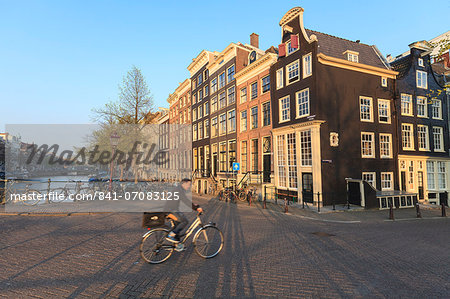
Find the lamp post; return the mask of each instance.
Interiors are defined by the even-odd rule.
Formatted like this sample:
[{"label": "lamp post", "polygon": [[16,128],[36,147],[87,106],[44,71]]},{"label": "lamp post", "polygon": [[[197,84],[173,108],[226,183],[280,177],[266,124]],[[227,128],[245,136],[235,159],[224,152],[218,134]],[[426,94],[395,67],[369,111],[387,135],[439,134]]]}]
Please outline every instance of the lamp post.
[{"label": "lamp post", "polygon": [[112,154],[110,168],[110,173],[109,188],[110,193],[112,189],[112,180],[114,164],[114,158],[115,150],[119,142],[120,136],[116,133],[118,132],[113,132],[110,137],[110,141],[112,148]]}]

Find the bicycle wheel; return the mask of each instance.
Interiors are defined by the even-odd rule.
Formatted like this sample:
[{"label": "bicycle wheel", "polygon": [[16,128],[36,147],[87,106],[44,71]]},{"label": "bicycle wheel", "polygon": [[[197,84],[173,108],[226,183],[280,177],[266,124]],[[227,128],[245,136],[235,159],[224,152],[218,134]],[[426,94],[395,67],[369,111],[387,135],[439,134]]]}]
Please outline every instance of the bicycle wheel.
[{"label": "bicycle wheel", "polygon": [[25,198],[22,202],[24,205],[31,206],[38,204],[41,194],[39,191],[35,190],[27,190],[25,193]]},{"label": "bicycle wheel", "polygon": [[169,230],[162,228],[153,229],[144,235],[140,245],[140,253],[142,258],[148,263],[156,264],[161,263],[167,260],[171,255],[173,253],[174,247],[173,245],[168,243],[165,239],[169,232]]},{"label": "bicycle wheel", "polygon": [[216,256],[220,252],[223,247],[224,240],[222,232],[218,228],[214,226],[205,226],[198,231],[194,237],[193,241],[195,250],[198,255],[203,258],[211,258]]},{"label": "bicycle wheel", "polygon": [[50,197],[49,196],[49,201],[56,203],[64,201],[69,199],[69,190],[65,188],[57,188],[50,191],[54,194]]},{"label": "bicycle wheel", "polygon": [[246,201],[247,197],[247,194],[243,191],[242,190],[239,194],[239,200],[242,201]]}]

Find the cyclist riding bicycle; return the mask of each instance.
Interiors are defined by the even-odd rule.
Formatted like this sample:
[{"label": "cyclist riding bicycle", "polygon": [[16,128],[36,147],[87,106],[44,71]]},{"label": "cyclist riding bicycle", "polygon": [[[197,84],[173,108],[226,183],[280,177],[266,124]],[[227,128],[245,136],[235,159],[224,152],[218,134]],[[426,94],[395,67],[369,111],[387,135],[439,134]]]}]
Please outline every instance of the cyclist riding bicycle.
[{"label": "cyclist riding bicycle", "polygon": [[[182,202],[188,206],[190,202],[187,196],[187,193],[190,192],[192,184],[191,179],[186,178],[181,181],[179,186],[177,187],[175,192],[178,192],[179,200],[171,201],[168,212],[170,213],[169,217],[174,221],[176,225],[168,235],[167,234],[166,240],[176,244],[180,242],[179,236],[182,230],[187,226],[188,222],[187,218],[185,217],[184,213],[180,212],[173,212],[179,209],[180,202]],[[204,210],[198,205],[192,203],[192,209],[200,213]]]}]

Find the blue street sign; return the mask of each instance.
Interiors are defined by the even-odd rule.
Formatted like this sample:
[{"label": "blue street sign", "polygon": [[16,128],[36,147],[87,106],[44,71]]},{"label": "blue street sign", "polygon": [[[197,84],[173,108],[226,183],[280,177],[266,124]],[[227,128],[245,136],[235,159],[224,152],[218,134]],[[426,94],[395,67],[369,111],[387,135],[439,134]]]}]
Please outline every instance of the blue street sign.
[{"label": "blue street sign", "polygon": [[239,171],[240,169],[240,163],[234,162],[233,161],[232,167],[234,171]]}]

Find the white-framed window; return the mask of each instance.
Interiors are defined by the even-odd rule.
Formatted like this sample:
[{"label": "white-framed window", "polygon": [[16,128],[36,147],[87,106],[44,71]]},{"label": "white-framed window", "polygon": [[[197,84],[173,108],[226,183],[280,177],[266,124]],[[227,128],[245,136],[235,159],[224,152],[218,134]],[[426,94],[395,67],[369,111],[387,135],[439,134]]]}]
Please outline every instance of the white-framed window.
[{"label": "white-framed window", "polygon": [[376,189],[376,173],[374,172],[362,172],[362,180],[366,181],[367,182],[372,185],[372,187]]},{"label": "white-framed window", "polygon": [[392,138],[391,134],[380,133],[379,135],[380,145],[380,158],[392,158]]},{"label": "white-framed window", "polygon": [[387,87],[388,83],[387,77],[381,77],[381,86],[383,87]]},{"label": "white-framed window", "polygon": [[291,45],[291,41],[288,41],[287,44],[287,55],[288,55],[296,51],[297,50],[299,49],[297,48],[293,48]]},{"label": "white-framed window", "polygon": [[433,127],[432,129],[433,131],[433,135],[434,151],[444,151],[443,129],[442,127]]},{"label": "white-framed window", "polygon": [[375,154],[374,137],[374,133],[370,132],[361,132],[361,152],[362,158],[375,158]]},{"label": "white-framed window", "polygon": [[441,101],[437,99],[432,99],[432,118],[435,119],[442,119],[442,108]]},{"label": "white-framed window", "polygon": [[419,96],[418,95],[416,100],[417,102],[417,116],[420,117],[426,117],[428,116],[427,109],[427,98],[425,97]]},{"label": "white-framed window", "polygon": [[412,96],[408,94],[401,94],[401,114],[404,115],[411,116],[413,115],[412,102]]},{"label": "white-framed window", "polygon": [[281,187],[286,187],[286,152],[285,147],[286,143],[285,139],[285,135],[281,135],[277,136],[277,151],[278,181],[278,185]]},{"label": "white-framed window", "polygon": [[235,103],[235,88],[234,86],[227,89],[229,90],[227,91],[228,95],[228,105]]},{"label": "white-framed window", "polygon": [[288,95],[287,97],[281,98],[279,101],[280,117],[280,121],[278,122],[283,122],[291,120],[290,119],[290,99]]},{"label": "white-framed window", "polygon": [[444,190],[446,189],[447,176],[446,167],[446,162],[442,161],[437,161],[437,167],[438,185],[439,189]]},{"label": "white-framed window", "polygon": [[224,113],[219,116],[219,135],[223,135],[226,134],[227,130],[226,129],[226,113]]},{"label": "white-framed window", "polygon": [[358,53],[354,52],[347,52],[347,60],[353,62],[358,63],[359,59],[358,58]]},{"label": "white-framed window", "polygon": [[224,90],[223,92],[219,94],[219,109],[221,109],[225,107],[226,107],[226,94]]},{"label": "white-framed window", "polygon": [[255,129],[258,128],[258,106],[255,106],[250,109],[251,113],[250,124],[251,122],[251,129]]},{"label": "white-framed window", "polygon": [[203,74],[202,73],[198,76],[197,81],[197,87],[203,83]]},{"label": "white-framed window", "polygon": [[247,101],[247,87],[245,87],[241,89],[240,92],[240,103],[243,103]]},{"label": "white-framed window", "polygon": [[201,119],[203,116],[203,105],[201,105],[203,104],[199,105],[197,109],[198,111],[198,119]]},{"label": "white-framed window", "polygon": [[300,91],[296,93],[296,101],[297,105],[296,110],[297,118],[308,116],[309,116],[310,112],[309,105],[310,107],[309,91],[309,87],[305,89]]},{"label": "white-framed window", "polygon": [[211,113],[215,113],[213,112],[217,111],[218,107],[217,96],[214,96],[211,100]]},{"label": "white-framed window", "polygon": [[390,101],[388,100],[378,99],[378,110],[379,122],[382,123],[391,123],[390,103]]},{"label": "white-framed window", "polygon": [[233,65],[231,66],[227,69],[227,83],[229,83],[234,80],[235,68],[235,66]]},{"label": "white-framed window", "polygon": [[196,121],[197,119],[197,109],[195,108],[193,108],[192,112],[193,110],[193,121]]},{"label": "white-framed window", "polygon": [[195,142],[198,138],[197,124],[194,124],[193,127],[193,139]]},{"label": "white-framed window", "polygon": [[225,72],[224,72],[220,74],[219,77],[219,85],[218,87],[219,89],[225,86],[226,83],[225,78]]},{"label": "white-framed window", "polygon": [[270,101],[269,101],[262,104],[262,120],[263,126],[269,126],[271,123],[271,114],[270,109],[271,111],[270,105],[271,107]]},{"label": "white-framed window", "polygon": [[209,137],[209,121],[207,118],[204,122],[204,137],[207,138]]},{"label": "white-framed window", "polygon": [[373,98],[360,96],[360,120],[366,122],[373,122],[373,108],[372,99]]},{"label": "white-framed window", "polygon": [[212,118],[211,123],[211,136],[214,137],[218,135],[218,119],[219,118],[216,117]]},{"label": "white-framed window", "polygon": [[209,95],[209,85],[205,85],[204,90],[204,95],[205,97]]},{"label": "white-framed window", "polygon": [[247,158],[248,152],[247,141],[241,141],[241,150],[240,152],[241,156],[240,161],[241,165],[241,173],[246,173],[247,171]]},{"label": "white-framed window", "polygon": [[414,150],[414,145],[413,128],[413,124],[403,123],[401,124],[402,140],[402,146],[403,150]]},{"label": "white-framed window", "polygon": [[211,93],[213,93],[217,91],[218,90],[217,81],[217,77],[211,80]]},{"label": "white-framed window", "polygon": [[203,100],[203,89],[200,89],[198,93],[198,102],[199,102]]},{"label": "white-framed window", "polygon": [[204,103],[204,116],[210,115],[209,114],[209,101],[208,101]]},{"label": "white-framed window", "polygon": [[418,88],[428,89],[427,88],[427,72],[416,70],[416,84]]},{"label": "white-framed window", "polygon": [[427,171],[427,181],[428,189],[433,190],[435,190],[436,187],[435,182],[435,162],[433,161],[426,161]]},{"label": "white-framed window", "polygon": [[279,68],[281,69],[278,69],[276,73],[277,85],[277,89],[279,89],[283,87],[284,87],[284,75],[283,68]]},{"label": "white-framed window", "polygon": [[312,73],[312,53],[309,53],[303,56],[303,78],[305,78],[311,75]]},{"label": "white-framed window", "polygon": [[270,75],[267,76],[263,78],[262,79],[262,94],[266,93],[266,92],[270,91]]},{"label": "white-framed window", "polygon": [[381,172],[381,190],[393,190],[393,173],[391,172]]},{"label": "white-framed window", "polygon": [[230,111],[228,111],[228,133],[235,132],[236,130],[236,112],[234,109]]},{"label": "white-framed window", "polygon": [[252,100],[256,98],[257,98],[258,94],[258,86],[257,81],[256,81],[251,84],[251,98]]},{"label": "white-framed window", "polygon": [[418,65],[422,67],[424,66],[424,63],[422,58],[418,58]]},{"label": "white-framed window", "polygon": [[300,131],[300,136],[301,156],[301,165],[304,166],[312,166],[312,147],[311,130],[306,130],[304,131]]},{"label": "white-framed window", "polygon": [[419,150],[429,150],[429,139],[428,126],[424,125],[417,125],[418,142],[418,146]]},{"label": "white-framed window", "polygon": [[241,110],[240,123],[240,128],[241,132],[247,131],[247,110],[243,110],[242,112]]},{"label": "white-framed window", "polygon": [[194,105],[195,104],[197,103],[197,93],[195,93],[192,95],[192,99]]},{"label": "white-framed window", "polygon": [[198,138],[199,140],[203,139],[203,132],[204,134],[203,127],[203,122],[199,122],[198,125]]},{"label": "white-framed window", "polygon": [[291,63],[292,64],[287,65],[287,69],[288,77],[287,84],[290,84],[299,80],[299,61],[297,60]]},{"label": "white-framed window", "polygon": [[292,188],[297,188],[297,174],[296,143],[296,133],[290,133],[288,134],[287,135],[287,143],[288,163],[288,167],[289,187]]}]

